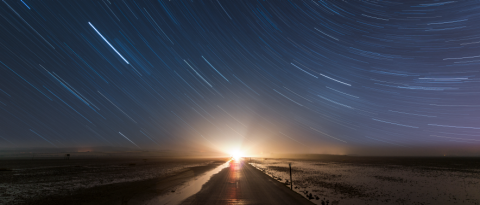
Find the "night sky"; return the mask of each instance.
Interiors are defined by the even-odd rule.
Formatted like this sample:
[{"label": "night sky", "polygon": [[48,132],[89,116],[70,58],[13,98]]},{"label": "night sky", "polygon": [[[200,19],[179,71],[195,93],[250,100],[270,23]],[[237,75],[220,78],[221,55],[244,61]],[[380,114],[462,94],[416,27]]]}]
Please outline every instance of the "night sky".
[{"label": "night sky", "polygon": [[73,1],[2,0],[0,10],[0,147],[47,147],[51,148],[108,146],[132,149],[155,149],[214,150],[222,152],[238,149],[253,153],[287,152],[291,151],[340,153],[352,148],[385,147],[412,148],[419,147],[480,146],[480,3],[476,1],[279,1],[248,0],[134,1],[127,0]]}]

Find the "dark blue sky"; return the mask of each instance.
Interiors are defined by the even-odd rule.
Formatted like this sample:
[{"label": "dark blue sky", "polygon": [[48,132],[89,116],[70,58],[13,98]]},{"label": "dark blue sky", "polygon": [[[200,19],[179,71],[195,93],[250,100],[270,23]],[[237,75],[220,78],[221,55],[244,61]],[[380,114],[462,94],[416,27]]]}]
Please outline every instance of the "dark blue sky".
[{"label": "dark blue sky", "polygon": [[326,152],[339,153],[351,148],[386,147],[412,148],[419,147],[479,146],[480,142],[480,48],[480,3],[476,1],[227,1],[125,1],[121,0],[73,1],[2,0],[0,10],[0,147],[66,147],[111,146],[150,149],[170,149],[181,148],[224,151],[239,149],[249,152],[280,152],[286,149],[314,152],[321,148]]}]

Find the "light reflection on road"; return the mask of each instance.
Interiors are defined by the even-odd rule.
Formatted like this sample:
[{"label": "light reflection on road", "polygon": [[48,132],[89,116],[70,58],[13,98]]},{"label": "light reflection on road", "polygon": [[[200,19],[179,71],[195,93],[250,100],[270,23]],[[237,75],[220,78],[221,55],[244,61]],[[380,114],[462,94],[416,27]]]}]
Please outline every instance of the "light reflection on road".
[{"label": "light reflection on road", "polygon": [[245,204],[245,201],[241,195],[241,189],[239,181],[242,176],[242,172],[241,172],[243,164],[240,160],[233,160],[229,162],[230,164],[229,169],[228,182],[227,190],[226,192],[228,196],[227,199],[227,204],[236,204],[240,205]]},{"label": "light reflection on road", "polygon": [[218,173],[224,169],[228,167],[237,166],[236,164],[242,164],[237,161],[233,162],[236,160],[231,160],[206,173],[188,182],[184,185],[176,190],[175,192],[168,195],[159,196],[148,202],[145,204],[151,205],[155,205],[159,204],[164,205],[174,205],[178,204],[189,197],[199,192],[204,184],[209,181],[212,176]]}]

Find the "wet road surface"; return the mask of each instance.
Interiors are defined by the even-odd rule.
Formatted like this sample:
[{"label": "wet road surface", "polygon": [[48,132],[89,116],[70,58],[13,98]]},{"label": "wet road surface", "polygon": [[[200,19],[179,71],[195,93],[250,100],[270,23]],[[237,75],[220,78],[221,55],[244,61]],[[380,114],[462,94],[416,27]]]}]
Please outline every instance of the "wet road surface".
[{"label": "wet road surface", "polygon": [[255,168],[243,161],[233,160],[229,162],[229,166],[221,171],[217,174],[212,176],[210,180],[205,184],[203,186],[199,192],[189,197],[181,203],[182,205],[219,204],[237,204],[241,205],[262,204],[273,204],[277,205],[286,204],[293,204],[297,205],[306,204],[312,205],[313,203],[297,193],[296,193],[283,184],[271,178]]}]

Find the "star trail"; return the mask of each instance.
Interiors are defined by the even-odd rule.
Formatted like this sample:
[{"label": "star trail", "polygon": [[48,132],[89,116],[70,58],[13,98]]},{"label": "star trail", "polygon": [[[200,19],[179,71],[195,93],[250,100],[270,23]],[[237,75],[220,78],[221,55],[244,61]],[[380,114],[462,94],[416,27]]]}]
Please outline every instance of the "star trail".
[{"label": "star trail", "polygon": [[319,152],[320,147],[336,149],[379,147],[401,147],[480,146],[480,24],[480,3],[476,1],[265,1],[190,0],[186,1],[140,1],[126,0],[66,1],[2,0],[0,10],[0,147],[65,147],[110,146],[138,149],[187,149],[227,151],[240,148],[252,152],[281,152],[287,149]]}]

